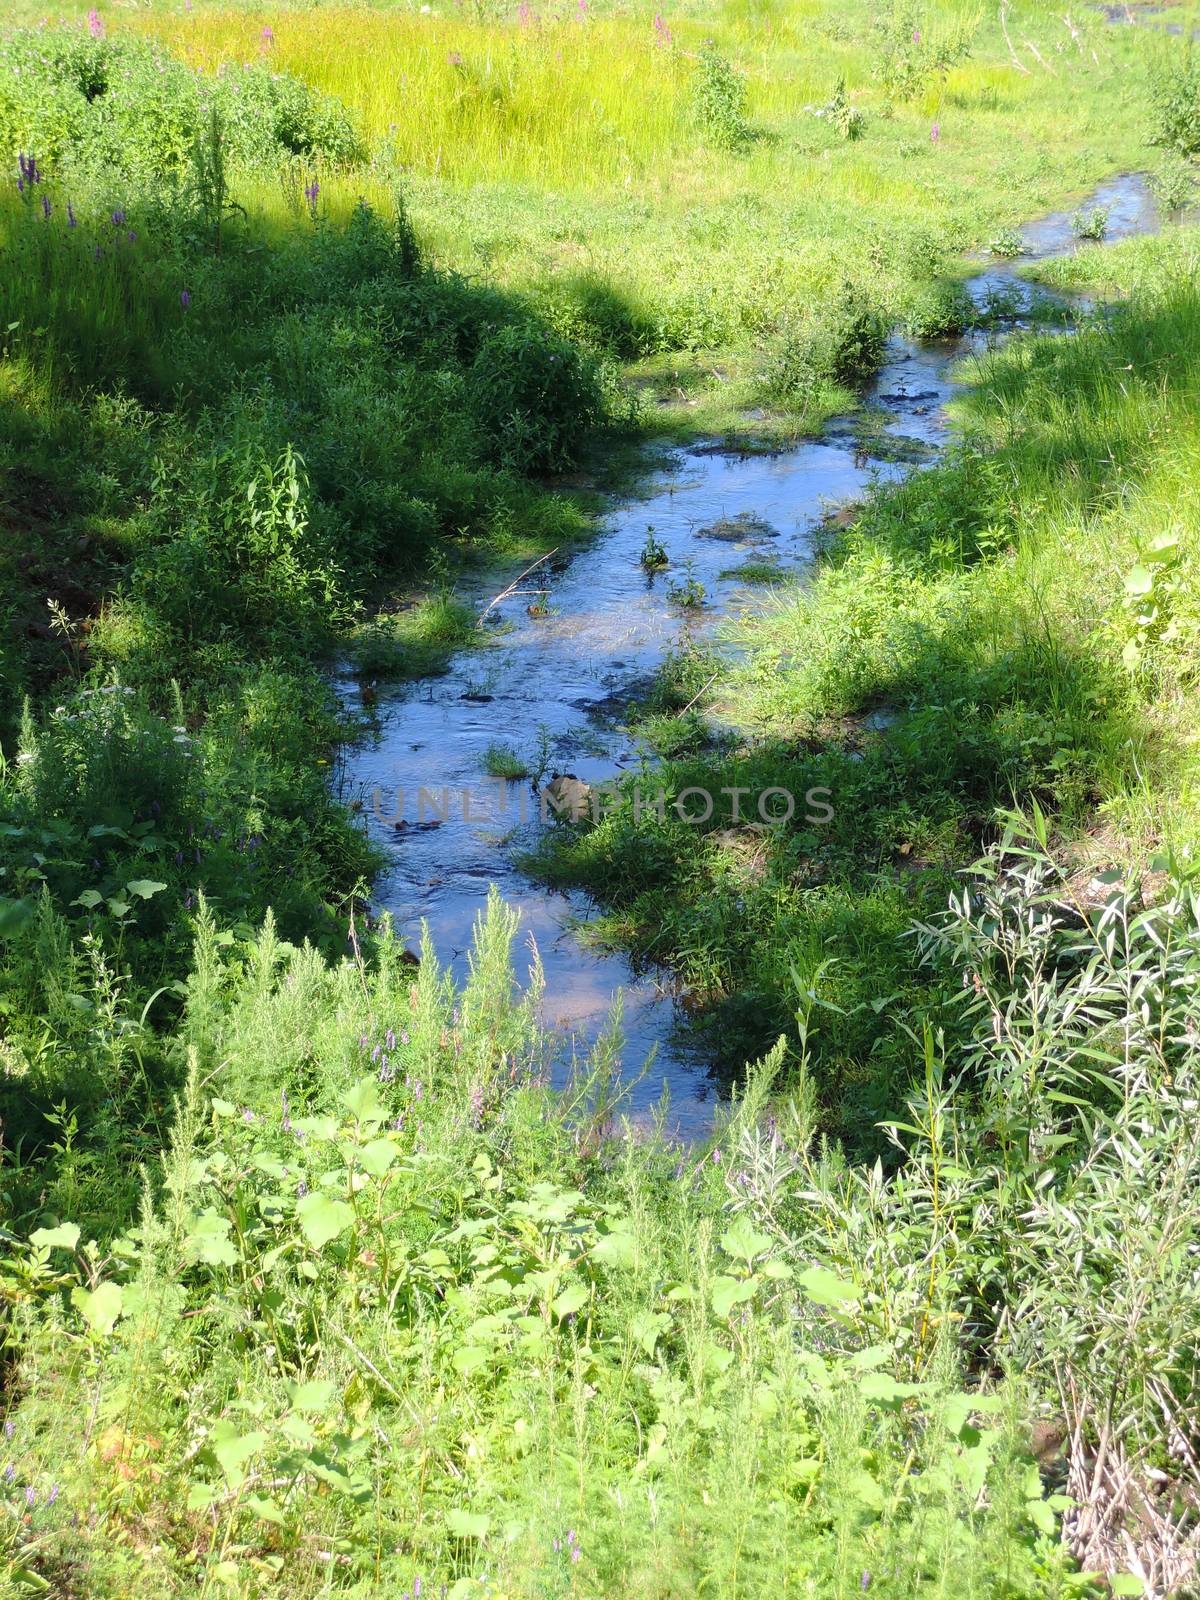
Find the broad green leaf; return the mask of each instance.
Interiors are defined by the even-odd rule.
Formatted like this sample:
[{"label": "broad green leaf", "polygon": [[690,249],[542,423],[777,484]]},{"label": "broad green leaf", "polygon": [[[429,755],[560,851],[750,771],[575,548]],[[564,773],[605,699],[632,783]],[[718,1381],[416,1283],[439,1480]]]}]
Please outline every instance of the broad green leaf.
[{"label": "broad green leaf", "polygon": [[398,1157],[399,1151],[396,1142],[388,1137],[381,1137],[366,1144],[358,1152],[358,1160],[363,1170],[372,1176],[379,1177],[383,1175]]},{"label": "broad green leaf", "polygon": [[50,1229],[39,1228],[30,1235],[30,1243],[37,1249],[63,1248],[72,1251],[76,1249],[80,1236],[80,1227],[73,1223],[64,1223]]},{"label": "broad green leaf", "polygon": [[268,1441],[268,1435],[260,1430],[242,1434],[234,1422],[226,1419],[216,1423],[209,1434],[208,1447],[232,1487],[238,1487],[245,1479],[244,1465],[265,1447]]},{"label": "broad green leaf", "polygon": [[1133,567],[1125,579],[1125,591],[1132,596],[1141,596],[1150,593],[1153,587],[1154,579],[1152,572],[1144,565],[1138,564]]},{"label": "broad green leaf", "polygon": [[921,1392],[921,1386],[898,1382],[886,1373],[871,1371],[863,1374],[858,1383],[859,1391],[865,1399],[888,1405],[894,1405]]},{"label": "broad green leaf", "polygon": [[1143,1581],[1132,1573],[1119,1573],[1112,1576],[1109,1580],[1109,1586],[1113,1596],[1130,1597],[1142,1596],[1145,1592]]},{"label": "broad green leaf", "polygon": [[360,1080],[343,1098],[343,1104],[350,1116],[360,1123],[380,1123],[386,1118],[386,1109],[382,1104],[376,1079],[371,1076]]},{"label": "broad green leaf", "polygon": [[194,1220],[185,1239],[185,1249],[190,1259],[210,1265],[235,1265],[238,1258],[237,1251],[230,1237],[231,1225],[229,1220],[210,1208],[199,1214]]},{"label": "broad green leaf", "polygon": [[725,1276],[718,1276],[713,1281],[711,1296],[712,1307],[716,1315],[723,1319],[729,1315],[733,1307],[752,1298],[758,1288],[758,1280],[754,1277],[747,1279],[736,1279]]},{"label": "broad green leaf", "polygon": [[476,1513],[461,1509],[454,1509],[447,1512],[445,1520],[447,1531],[458,1538],[481,1540],[485,1538],[491,1525],[491,1518],[484,1514]]},{"label": "broad green leaf", "polygon": [[86,889],[70,904],[81,906],[87,909],[94,909],[102,903],[104,898],[102,894],[94,889]]},{"label": "broad green leaf", "polygon": [[750,1265],[755,1258],[770,1249],[773,1242],[770,1237],[756,1231],[746,1216],[742,1214],[720,1239],[721,1248],[729,1255]]},{"label": "broad green leaf", "polygon": [[461,1374],[466,1375],[492,1360],[494,1352],[486,1346],[478,1345],[469,1345],[457,1350],[452,1357],[452,1366]]},{"label": "broad green leaf", "polygon": [[120,919],[126,916],[131,909],[130,904],[116,897],[112,897],[107,900],[107,906],[114,917]]},{"label": "broad green leaf", "polygon": [[809,1300],[818,1305],[835,1305],[857,1301],[862,1297],[859,1289],[839,1278],[826,1268],[815,1266],[806,1269],[798,1275],[798,1282]]},{"label": "broad green leaf", "polygon": [[131,894],[143,899],[148,900],[158,893],[164,891],[167,887],[166,883],[145,879],[127,881],[126,888]]},{"label": "broad green leaf", "polygon": [[247,1495],[244,1499],[243,1503],[250,1512],[261,1520],[282,1526],[286,1521],[284,1513],[274,1500],[256,1495]]},{"label": "broad green leaf", "polygon": [[301,1383],[289,1384],[289,1396],[293,1410],[303,1413],[323,1413],[328,1411],[330,1400],[334,1391],[333,1382],[326,1380],[311,1380]]},{"label": "broad green leaf", "polygon": [[311,1192],[299,1200],[297,1207],[297,1218],[306,1240],[315,1249],[319,1250],[345,1230],[354,1220],[354,1210],[348,1203],[317,1192]]},{"label": "broad green leaf", "polygon": [[589,1292],[586,1286],[579,1283],[570,1285],[553,1300],[551,1308],[555,1316],[562,1319],[580,1310],[589,1300]]},{"label": "broad green leaf", "polygon": [[630,1233],[619,1231],[614,1231],[602,1236],[593,1247],[591,1253],[593,1259],[608,1267],[633,1267],[635,1258],[635,1240]]},{"label": "broad green leaf", "polygon": [[102,1337],[111,1333],[122,1313],[123,1305],[123,1289],[113,1281],[104,1281],[92,1292],[77,1286],[72,1292],[71,1301],[84,1317],[93,1332]]}]

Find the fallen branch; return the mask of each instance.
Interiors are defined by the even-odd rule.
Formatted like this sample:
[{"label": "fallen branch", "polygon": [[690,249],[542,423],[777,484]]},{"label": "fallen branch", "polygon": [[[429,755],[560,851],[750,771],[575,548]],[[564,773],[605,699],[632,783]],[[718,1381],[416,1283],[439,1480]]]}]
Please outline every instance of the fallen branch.
[{"label": "fallen branch", "polygon": [[482,611],[477,620],[477,626],[482,626],[484,620],[490,611],[505,600],[514,596],[518,591],[518,586],[527,575],[557,552],[556,548],[540,557],[516,577],[511,584],[494,597]]}]

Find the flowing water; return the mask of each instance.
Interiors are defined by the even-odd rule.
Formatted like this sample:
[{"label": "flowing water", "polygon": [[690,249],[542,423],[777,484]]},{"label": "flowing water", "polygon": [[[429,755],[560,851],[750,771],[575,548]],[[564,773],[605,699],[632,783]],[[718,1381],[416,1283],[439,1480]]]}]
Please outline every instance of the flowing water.
[{"label": "flowing water", "polygon": [[[687,563],[707,594],[704,628],[755,603],[755,591],[729,572],[748,560],[769,561],[783,574],[805,571],[813,560],[815,532],[831,508],[860,499],[872,483],[911,470],[895,463],[897,449],[935,454],[946,438],[952,367],[987,341],[986,334],[929,345],[895,340],[865,403],[881,417],[875,456],[849,421],[832,423],[823,437],[773,455],[737,455],[706,448],[681,449],[635,494],[612,506],[593,540],[548,562],[520,588],[545,587],[550,614],[530,617],[525,594],[495,608],[506,626],[485,649],[459,653],[446,674],[379,693],[376,736],[346,752],[346,785],[362,798],[371,833],[386,849],[391,863],[376,887],[376,905],[391,912],[398,930],[414,945],[427,921],[440,959],[462,974],[474,924],[492,883],[520,913],[525,948],[535,941],[546,976],[545,1021],[562,1032],[564,1073],[573,1049],[582,1054],[605,1022],[618,989],[624,992],[625,1072],[630,1078],[652,1054],[651,1068],[631,1088],[627,1109],[637,1121],[669,1090],[668,1128],[687,1139],[705,1132],[721,1084],[689,1047],[678,1024],[683,997],[667,973],[634,971],[622,955],[590,948],[577,931],[596,911],[586,895],[549,890],[521,874],[515,860],[545,823],[528,781],[503,783],[487,777],[483,759],[491,744],[542,754],[549,772],[570,773],[593,785],[641,766],[641,757],[610,711],[637,697],[679,637],[685,616],[667,593]],[[1141,178],[1131,175],[1102,186],[1084,205],[1108,210],[1109,239],[1150,230],[1155,213]],[[977,305],[1006,300],[1017,326],[1031,293],[1007,263],[988,261],[967,285]],[[1075,249],[1069,211],[1044,218],[1022,230],[1026,261]],[[520,564],[497,565],[476,577],[462,595],[480,609],[519,575]],[[670,556],[670,571],[649,578],[638,561],[650,525]],[[338,685],[348,706],[357,704],[359,686],[349,677]]]}]

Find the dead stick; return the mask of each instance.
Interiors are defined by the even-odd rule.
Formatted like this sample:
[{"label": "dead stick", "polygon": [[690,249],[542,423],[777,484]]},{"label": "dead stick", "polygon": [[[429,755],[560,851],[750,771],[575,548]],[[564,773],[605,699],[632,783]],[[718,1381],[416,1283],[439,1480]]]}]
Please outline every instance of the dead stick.
[{"label": "dead stick", "polygon": [[527,575],[557,552],[556,548],[540,557],[515,578],[509,586],[494,597],[483,610],[477,620],[477,626],[481,626],[484,619],[490,610],[507,598],[511,597],[516,590],[518,586]]}]

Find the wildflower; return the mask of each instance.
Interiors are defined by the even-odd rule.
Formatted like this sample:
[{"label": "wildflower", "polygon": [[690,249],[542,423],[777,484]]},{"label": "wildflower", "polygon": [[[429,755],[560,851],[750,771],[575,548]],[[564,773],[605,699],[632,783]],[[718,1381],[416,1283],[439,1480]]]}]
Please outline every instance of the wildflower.
[{"label": "wildflower", "polygon": [[931,126],[930,138],[932,144],[937,144],[940,137],[940,125],[936,122]]},{"label": "wildflower", "polygon": [[15,1476],[15,1468],[13,1464],[9,1462],[4,1471],[4,1478],[5,1482],[11,1484]]},{"label": "wildflower", "polygon": [[68,227],[74,229],[77,225],[77,219],[74,212],[72,204],[68,201],[67,206],[67,223]]},{"label": "wildflower", "polygon": [[394,1050],[396,1042],[395,1034],[390,1027],[385,1034],[385,1042],[386,1046],[389,1051]]},{"label": "wildflower", "polygon": [[519,25],[523,27],[531,26],[533,21],[533,15],[529,0],[521,0],[521,4],[518,8],[518,17]]},{"label": "wildflower", "polygon": [[661,12],[657,12],[654,19],[654,29],[658,39],[658,43],[663,46],[669,46],[672,42],[672,33]]},{"label": "wildflower", "polygon": [[6,1440],[11,1442],[14,1436],[15,1431],[15,1427],[11,1420],[7,1420],[4,1424],[4,1435]]},{"label": "wildflower", "polygon": [[919,29],[914,29],[912,39],[914,45],[919,45],[920,41],[920,33]]},{"label": "wildflower", "polygon": [[719,1149],[714,1148],[712,1152],[712,1161],[714,1165],[719,1165],[721,1161],[721,1154]]},{"label": "wildflower", "polygon": [[88,11],[87,19],[90,36],[94,38],[101,38],[104,34],[104,25],[95,7]]},{"label": "wildflower", "polygon": [[123,210],[118,209],[113,212],[111,216],[112,225],[116,228],[119,228],[125,224],[126,216]]},{"label": "wildflower", "polygon": [[270,48],[274,39],[273,31],[269,24],[263,26],[261,34],[262,48],[265,50]]},{"label": "wildflower", "polygon": [[186,289],[180,290],[180,304],[185,310],[190,306],[191,302],[190,292]]},{"label": "wildflower", "polygon": [[580,20],[585,20],[588,9],[587,0],[577,0],[577,15]]},{"label": "wildflower", "polygon": [[53,1505],[56,1501],[58,1497],[59,1491],[58,1485],[54,1484],[49,1491],[47,1505]]},{"label": "wildflower", "polygon": [[401,1042],[406,1045],[410,1043],[410,1037],[407,1031],[402,1029],[400,1035]]},{"label": "wildflower", "polygon": [[304,195],[311,212],[315,217],[320,187],[318,180],[314,177],[304,190]]},{"label": "wildflower", "polygon": [[95,260],[99,261],[103,255],[102,247],[97,243],[94,247],[93,252]]},{"label": "wildflower", "polygon": [[463,58],[460,52],[455,51],[451,51],[448,56],[449,64],[456,68],[463,66]]},{"label": "wildflower", "polygon": [[25,1498],[27,1506],[32,1509],[35,1503],[36,1497],[36,1492],[32,1485],[28,1485],[25,1490]]},{"label": "wildflower", "polygon": [[297,1194],[299,1198],[304,1198],[308,1192],[308,1188],[305,1181],[301,1180],[298,1186]]},{"label": "wildflower", "polygon": [[52,208],[51,201],[47,195],[42,195],[42,209],[44,218],[48,220],[51,216]]},{"label": "wildflower", "polygon": [[23,152],[19,152],[18,157],[19,174],[18,179],[18,192],[24,192],[26,186],[32,186],[42,181],[42,174],[35,156],[31,155],[26,156]]}]

